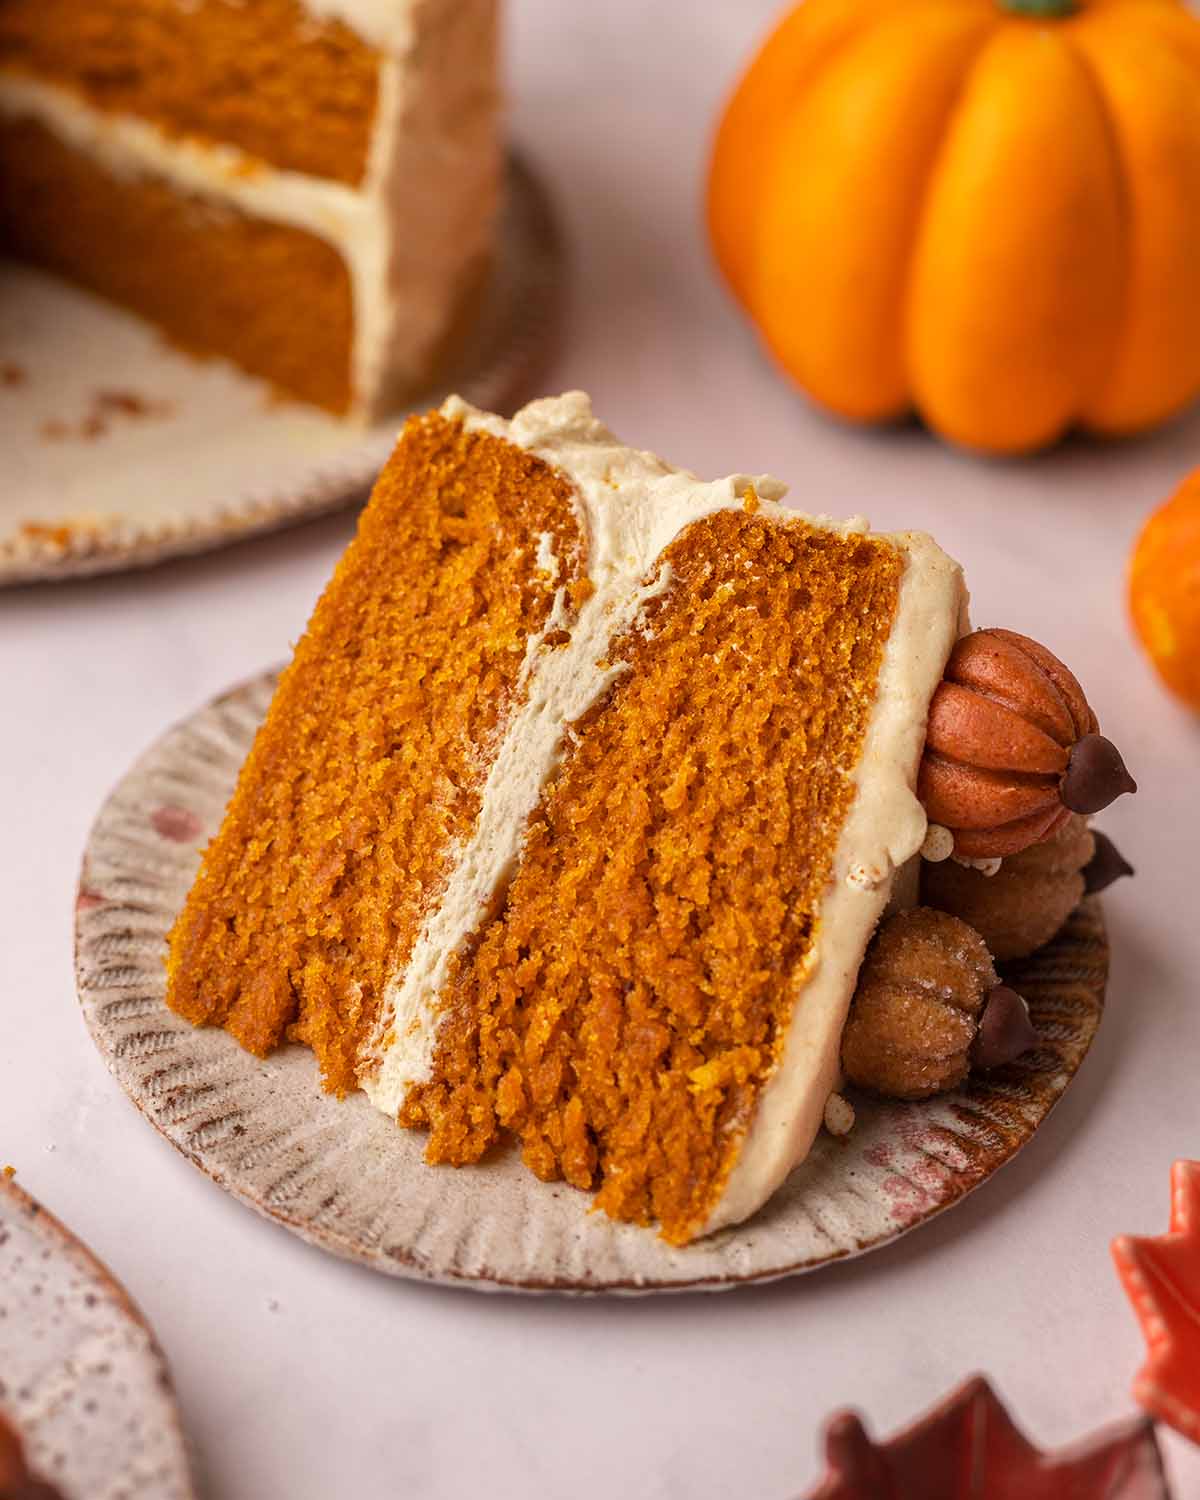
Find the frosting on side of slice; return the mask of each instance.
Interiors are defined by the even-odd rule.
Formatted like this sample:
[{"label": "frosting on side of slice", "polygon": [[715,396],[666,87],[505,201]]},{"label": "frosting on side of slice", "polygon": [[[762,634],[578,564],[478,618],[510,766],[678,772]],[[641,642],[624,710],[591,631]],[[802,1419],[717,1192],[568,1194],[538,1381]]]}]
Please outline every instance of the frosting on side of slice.
[{"label": "frosting on side of slice", "polygon": [[965,627],[966,596],[959,567],[925,535],[909,533],[888,537],[907,558],[895,619],[879,674],[875,701],[855,776],[856,795],[836,849],[832,877],[817,915],[817,938],[804,972],[795,976],[796,993],[791,1025],[774,1073],[762,1094],[738,1158],[703,1232],[741,1222],[762,1205],[809,1152],[822,1121],[826,1100],[839,1084],[841,1039],[865,949],[889,901],[897,873],[921,850],[928,822],[915,793],[929,704],[955,641]]}]

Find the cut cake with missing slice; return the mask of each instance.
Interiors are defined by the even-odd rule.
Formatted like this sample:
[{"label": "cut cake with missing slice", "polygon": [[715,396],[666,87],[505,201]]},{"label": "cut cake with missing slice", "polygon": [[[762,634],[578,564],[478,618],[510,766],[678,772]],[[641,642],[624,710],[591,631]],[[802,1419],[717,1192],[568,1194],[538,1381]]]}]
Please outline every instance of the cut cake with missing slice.
[{"label": "cut cake with missing slice", "polygon": [[224,356],[288,395],[354,418],[371,421],[433,383],[456,351],[481,300],[496,222],[502,165],[495,0],[0,0],[0,251],[57,272],[144,317],[187,351]]},{"label": "cut cake with missing slice", "polygon": [[509,424],[456,401],[409,424],[286,672],[171,939],[168,1003],[192,1022],[221,1025],[258,1054],[292,1037],[314,1048],[328,1089],[362,1089],[401,1124],[428,1130],[428,1160],[466,1165],[513,1131],[533,1172],[596,1191],[600,1207],[682,1242],[753,1214],[808,1151],[838,1077],[840,1039],[864,952],[901,868],[920,849],[927,821],[914,792],[930,699],[966,617],[960,569],[923,535],[883,535],[783,508],[775,481],[738,475],[709,484],[619,443],[577,393],[531,404]]}]

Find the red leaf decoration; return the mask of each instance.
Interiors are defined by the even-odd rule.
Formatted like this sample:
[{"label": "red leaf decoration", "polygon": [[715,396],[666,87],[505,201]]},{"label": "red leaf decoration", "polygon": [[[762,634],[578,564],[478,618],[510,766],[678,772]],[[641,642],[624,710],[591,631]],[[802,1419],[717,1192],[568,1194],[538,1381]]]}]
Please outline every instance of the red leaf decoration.
[{"label": "red leaf decoration", "polygon": [[806,1500],[1171,1500],[1152,1423],[1142,1417],[1111,1426],[1068,1449],[1045,1455],[1022,1435],[985,1379],[977,1375],[911,1427],[879,1445],[869,1437],[855,1413],[837,1414],[826,1427],[826,1452],[829,1474]]},{"label": "red leaf decoration", "polygon": [[1181,1160],[1173,1165],[1171,1177],[1172,1201],[1169,1233],[1156,1237],[1121,1236],[1112,1243],[1112,1254],[1125,1289],[1132,1302],[1147,1341],[1148,1358],[1134,1381],[1133,1396],[1145,1410],[1171,1425],[1194,1442],[1200,1443],[1200,1162]]}]

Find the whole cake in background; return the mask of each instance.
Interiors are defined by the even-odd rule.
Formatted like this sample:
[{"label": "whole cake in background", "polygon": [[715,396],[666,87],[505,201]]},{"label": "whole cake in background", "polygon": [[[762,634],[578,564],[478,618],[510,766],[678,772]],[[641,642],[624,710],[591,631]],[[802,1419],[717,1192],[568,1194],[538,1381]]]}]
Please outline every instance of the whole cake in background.
[{"label": "whole cake in background", "polygon": [[4,0],[0,7],[0,250],[45,266],[146,317],[187,350],[225,356],[286,394],[339,413],[372,419],[431,382],[469,326],[487,275],[502,165],[498,122],[496,0],[62,0]]},{"label": "whole cake in background", "polygon": [[[942,678],[969,628],[961,569],[930,540],[784,509],[776,481],[739,474],[710,483],[619,443],[578,393],[529,405],[510,424],[456,400],[409,422],[281,683],[170,941],[168,1004],[192,1022],[220,1025],[260,1055],[290,1037],[314,1048],[328,1089],[364,1091],[400,1124],[427,1130],[430,1162],[467,1165],[514,1132],[534,1173],[596,1191],[599,1206],[681,1243],[751,1215],[806,1154],[823,1122],[839,1128],[836,1090],[844,1073],[869,1087],[919,1098],[1018,1054],[1030,1041],[1023,1002],[999,984],[984,940],[956,916],[888,913],[917,903],[920,851],[943,856],[990,826],[1012,851],[1053,833],[1074,807],[1120,791],[1081,689],[1058,660],[1025,638],[982,631],[956,676],[976,685],[965,704]],[[869,943],[886,916],[865,971],[849,1057],[842,1044]],[[932,832],[917,790],[928,781],[949,824]],[[925,1024],[927,990],[955,1012]],[[983,701],[989,671],[1008,708]]]}]

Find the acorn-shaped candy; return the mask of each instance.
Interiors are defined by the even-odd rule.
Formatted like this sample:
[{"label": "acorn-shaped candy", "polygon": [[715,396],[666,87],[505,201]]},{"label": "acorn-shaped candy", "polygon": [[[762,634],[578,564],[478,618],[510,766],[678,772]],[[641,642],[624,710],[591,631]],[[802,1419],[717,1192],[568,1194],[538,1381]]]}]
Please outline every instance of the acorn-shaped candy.
[{"label": "acorn-shaped candy", "polygon": [[987,1069],[1015,1059],[1036,1040],[1024,1001],[1012,990],[999,984],[987,946],[976,931],[950,914],[921,907],[895,915],[880,927],[865,957],[842,1041],[842,1067],[849,1082],[885,1096],[909,1100],[921,1099],[962,1085],[972,1067]]},{"label": "acorn-shaped candy", "polygon": [[953,650],[931,704],[918,790],[930,821],[952,831],[956,856],[977,859],[1009,856],[1053,836],[1073,813],[1093,813],[1136,786],[1114,745],[1098,733],[1098,723],[1076,678],[1057,657],[1033,640],[1005,629],[986,629],[964,636]]}]

